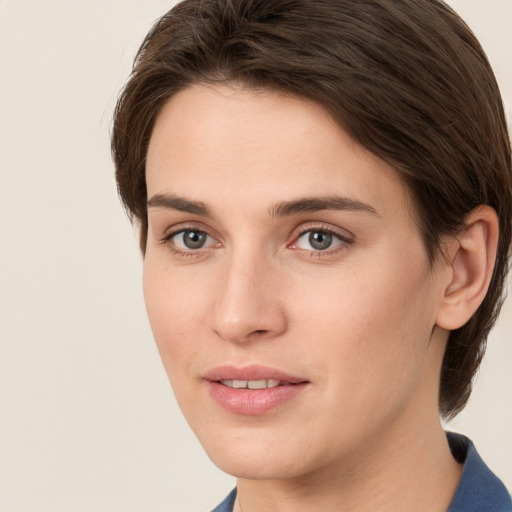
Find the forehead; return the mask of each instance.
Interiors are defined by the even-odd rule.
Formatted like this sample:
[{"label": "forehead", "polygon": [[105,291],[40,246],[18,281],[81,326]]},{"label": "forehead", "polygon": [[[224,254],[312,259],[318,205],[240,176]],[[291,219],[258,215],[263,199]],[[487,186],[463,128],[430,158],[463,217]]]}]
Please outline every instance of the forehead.
[{"label": "forehead", "polygon": [[167,102],[158,116],[150,142],[146,166],[148,194],[171,193],[187,197],[193,192],[197,199],[247,207],[258,197],[257,204],[265,208],[276,202],[295,199],[299,196],[337,194],[364,201],[382,209],[388,201],[390,206],[402,208],[410,217],[410,200],[408,190],[395,169],[352,139],[321,105],[293,96],[238,87],[194,85],[178,93]]}]

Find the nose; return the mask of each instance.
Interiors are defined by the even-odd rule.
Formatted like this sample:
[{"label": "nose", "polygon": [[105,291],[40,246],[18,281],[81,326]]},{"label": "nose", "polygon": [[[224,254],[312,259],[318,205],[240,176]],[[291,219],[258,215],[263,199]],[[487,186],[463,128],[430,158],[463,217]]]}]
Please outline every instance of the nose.
[{"label": "nose", "polygon": [[279,269],[271,261],[252,255],[235,254],[224,262],[224,269],[214,311],[213,328],[217,335],[224,339],[234,343],[243,343],[253,340],[272,339],[277,337],[287,329],[287,315],[282,300],[283,292]]}]

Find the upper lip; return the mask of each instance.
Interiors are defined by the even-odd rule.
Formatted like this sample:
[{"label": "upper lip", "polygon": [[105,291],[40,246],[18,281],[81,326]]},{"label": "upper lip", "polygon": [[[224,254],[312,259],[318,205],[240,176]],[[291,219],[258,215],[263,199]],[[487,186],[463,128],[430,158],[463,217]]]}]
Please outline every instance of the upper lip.
[{"label": "upper lip", "polygon": [[228,364],[215,367],[207,371],[203,376],[204,379],[212,382],[224,380],[242,380],[247,381],[271,379],[292,384],[307,382],[307,379],[293,375],[275,368],[255,364],[243,366],[236,366]]}]

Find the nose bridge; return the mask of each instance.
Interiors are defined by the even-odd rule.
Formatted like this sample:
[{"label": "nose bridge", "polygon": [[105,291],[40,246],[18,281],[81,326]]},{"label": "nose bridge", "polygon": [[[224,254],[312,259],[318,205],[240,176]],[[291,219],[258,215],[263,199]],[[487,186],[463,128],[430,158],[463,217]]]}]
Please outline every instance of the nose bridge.
[{"label": "nose bridge", "polygon": [[251,243],[229,250],[224,263],[223,277],[216,302],[214,316],[214,330],[224,339],[236,342],[246,341],[256,336],[275,336],[285,329],[286,321],[278,296],[278,282],[276,264],[269,255],[265,255],[263,251],[257,251]]}]

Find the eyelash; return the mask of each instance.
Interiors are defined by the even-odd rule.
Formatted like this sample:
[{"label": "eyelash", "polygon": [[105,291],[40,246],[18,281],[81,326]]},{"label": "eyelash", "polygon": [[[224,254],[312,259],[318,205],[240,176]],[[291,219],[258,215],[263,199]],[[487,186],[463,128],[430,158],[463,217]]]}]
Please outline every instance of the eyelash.
[{"label": "eyelash", "polygon": [[169,248],[171,252],[181,257],[197,257],[201,253],[204,248],[193,249],[185,250],[187,249],[178,248],[173,242],[173,238],[180,234],[188,232],[194,232],[199,234],[203,234],[212,239],[215,240],[206,230],[198,228],[195,226],[180,226],[180,227],[166,233],[160,240],[161,243]]},{"label": "eyelash", "polygon": [[[354,240],[350,237],[344,236],[337,231],[324,225],[316,225],[312,226],[303,227],[292,234],[293,242],[286,247],[308,254],[311,258],[315,257],[319,258],[332,256],[352,244]],[[165,245],[175,254],[181,257],[196,257],[204,252],[202,251],[211,247],[202,247],[195,249],[186,250],[178,247],[173,243],[173,238],[180,234],[187,232],[194,232],[199,234],[203,234],[214,240],[216,239],[205,230],[193,226],[182,226],[167,233],[159,240]],[[296,246],[300,238],[309,233],[314,233],[314,232],[326,234],[340,241],[333,247],[329,247],[323,250],[305,249]],[[217,246],[221,244],[216,242]]]},{"label": "eyelash", "polygon": [[[354,242],[353,238],[342,234],[339,231],[335,230],[328,226],[320,224],[321,225],[316,224],[300,228],[293,236],[293,242],[288,246],[294,250],[301,251],[302,253],[306,253],[312,258],[324,258],[336,255],[340,251],[345,249]],[[305,249],[296,246],[300,238],[309,233],[316,233],[314,232],[326,234],[331,236],[339,241],[336,245],[327,248],[323,250]]]}]

